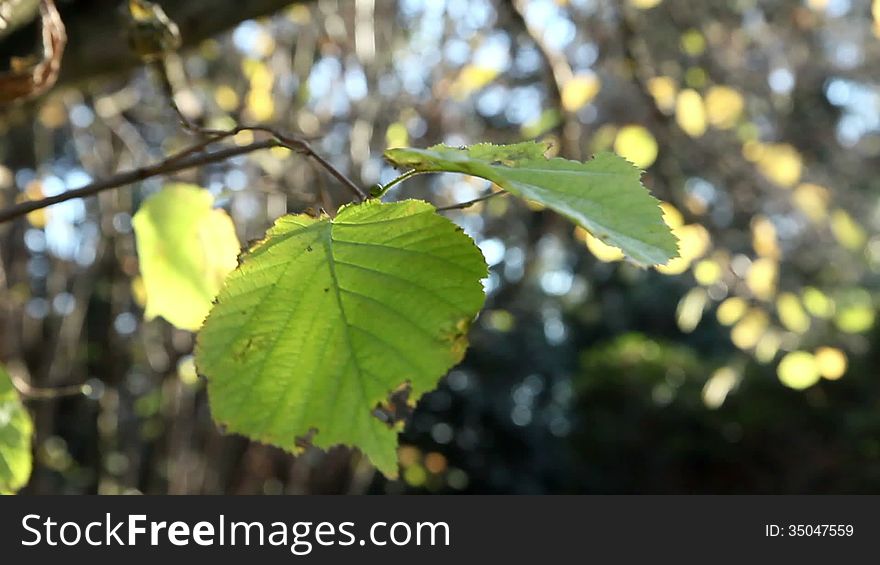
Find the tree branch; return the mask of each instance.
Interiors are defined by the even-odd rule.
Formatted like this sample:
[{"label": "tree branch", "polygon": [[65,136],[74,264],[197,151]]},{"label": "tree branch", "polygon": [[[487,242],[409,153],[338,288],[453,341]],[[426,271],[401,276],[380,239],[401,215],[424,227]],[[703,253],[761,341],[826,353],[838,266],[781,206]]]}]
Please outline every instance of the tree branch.
[{"label": "tree branch", "polygon": [[92,196],[104,191],[117,188],[157,176],[221,161],[258,150],[283,145],[277,139],[267,139],[254,142],[248,145],[228,148],[209,153],[195,155],[178,160],[176,155],[155,164],[135,169],[104,180],[98,181],[81,188],[67,191],[58,195],[38,200],[19,203],[0,211],[0,224],[7,222],[37,210],[74,199]]},{"label": "tree branch", "polygon": [[[129,46],[119,7],[121,3],[117,0],[75,0],[60,4],[59,9],[68,33],[68,44],[58,81],[59,85],[88,80],[101,75],[117,74],[141,65],[136,55]],[[246,20],[266,16],[294,3],[307,3],[311,0],[183,0],[158,0],[170,18],[179,26],[184,47],[198,45],[201,41],[225,31]],[[33,50],[34,32],[30,26],[25,26],[5,37],[0,47],[0,61],[7,61],[11,55],[19,55]]]},{"label": "tree branch", "polygon": [[[208,138],[158,163],[129,171],[104,180],[95,182],[81,188],[72,190],[48,198],[16,204],[0,211],[0,224],[4,223],[37,210],[70,200],[92,196],[101,192],[145,180],[152,177],[223,161],[233,157],[272,147],[284,147],[313,159],[342,184],[361,202],[367,199],[365,192],[327,160],[316,152],[307,141],[287,135],[267,126],[250,126],[244,125],[228,130],[197,130]],[[247,145],[228,148],[208,153],[201,153],[213,143],[233,136],[244,131],[268,133],[272,138],[256,141]]]}]

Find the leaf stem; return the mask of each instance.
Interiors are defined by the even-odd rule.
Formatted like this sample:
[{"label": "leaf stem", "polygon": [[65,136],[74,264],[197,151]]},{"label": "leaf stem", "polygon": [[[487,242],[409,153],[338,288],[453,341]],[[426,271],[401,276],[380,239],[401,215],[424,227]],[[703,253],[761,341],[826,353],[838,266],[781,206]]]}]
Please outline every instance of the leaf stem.
[{"label": "leaf stem", "polygon": [[476,204],[490,199],[494,197],[509,194],[504,191],[491,191],[481,196],[471,200],[452,205],[436,208],[437,212],[459,210],[468,208]]},{"label": "leaf stem", "polygon": [[381,186],[371,194],[371,197],[376,198],[380,198],[392,187],[416,175],[426,173],[426,171],[411,170],[390,181],[383,186]]}]

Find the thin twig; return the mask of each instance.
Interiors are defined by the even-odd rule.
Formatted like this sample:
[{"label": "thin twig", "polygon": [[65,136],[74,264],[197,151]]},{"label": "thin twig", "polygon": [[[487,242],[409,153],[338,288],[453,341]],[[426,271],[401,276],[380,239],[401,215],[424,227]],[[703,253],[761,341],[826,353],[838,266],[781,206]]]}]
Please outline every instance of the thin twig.
[{"label": "thin twig", "polygon": [[436,210],[441,212],[445,211],[460,210],[468,208],[476,204],[490,199],[497,196],[509,194],[504,191],[493,191],[471,200],[452,205],[436,208]]},{"label": "thin twig", "polygon": [[10,380],[21,396],[31,399],[53,399],[71,396],[77,396],[85,393],[89,385],[70,385],[47,388],[34,387],[16,375],[11,375]]},{"label": "thin twig", "polygon": [[215,141],[229,136],[233,136],[245,131],[260,132],[271,135],[281,146],[314,159],[319,164],[361,201],[367,200],[368,196],[362,189],[326,159],[314,151],[309,142],[304,139],[286,134],[268,126],[258,125],[241,125],[229,130],[216,130],[200,128],[198,131],[203,134],[216,137]]},{"label": "thin twig", "polygon": [[70,190],[55,196],[33,201],[21,202],[0,211],[0,224],[4,223],[32,212],[63,202],[78,198],[89,197],[104,191],[117,188],[160,175],[167,174],[222,161],[258,150],[285,145],[277,139],[267,139],[254,142],[244,146],[230,147],[213,152],[191,156],[184,159],[177,159],[176,155],[155,164],[135,169],[112,177],[108,179],[97,181],[79,189]]}]

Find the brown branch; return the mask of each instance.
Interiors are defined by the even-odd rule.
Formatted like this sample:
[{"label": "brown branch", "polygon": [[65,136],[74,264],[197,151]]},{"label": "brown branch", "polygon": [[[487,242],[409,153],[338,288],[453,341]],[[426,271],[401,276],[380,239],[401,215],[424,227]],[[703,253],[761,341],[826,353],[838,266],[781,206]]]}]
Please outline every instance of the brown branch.
[{"label": "brown branch", "polygon": [[[316,152],[307,141],[285,134],[266,126],[249,126],[243,125],[229,130],[217,130],[203,129],[197,130],[208,138],[158,163],[132,170],[78,189],[67,191],[61,194],[43,199],[16,204],[0,211],[0,224],[4,223],[32,212],[56,204],[74,199],[92,196],[101,192],[145,180],[152,177],[223,161],[229,158],[272,147],[284,147],[313,159],[348,189],[361,201],[368,199],[365,192],[327,160]],[[260,140],[244,146],[232,147],[208,153],[199,153],[214,143],[245,131],[260,132],[272,135],[269,139]]]},{"label": "brown branch", "polygon": [[18,203],[0,211],[0,224],[7,222],[30,213],[56,204],[74,199],[92,196],[104,191],[117,188],[160,175],[167,174],[226,160],[233,157],[259,150],[284,145],[275,139],[267,139],[254,142],[248,145],[222,149],[214,152],[195,155],[184,159],[178,159],[174,156],[155,164],[135,169],[104,180],[97,181],[81,188],[67,191],[58,195],[38,200]]},{"label": "brown branch", "polygon": [[268,133],[277,142],[278,146],[284,147],[312,158],[351,192],[353,196],[362,201],[366,200],[368,196],[362,189],[331,163],[315,151],[308,142],[304,139],[285,134],[271,127],[259,125],[241,125],[229,130],[216,130],[199,128],[196,132],[209,136],[210,142],[236,135],[245,131]]},{"label": "brown branch", "polygon": [[76,385],[70,385],[45,388],[39,387],[35,387],[16,375],[10,375],[10,380],[14,387],[22,397],[29,399],[37,399],[41,400],[54,399],[70,396],[76,396],[87,393],[90,387],[86,384]]}]

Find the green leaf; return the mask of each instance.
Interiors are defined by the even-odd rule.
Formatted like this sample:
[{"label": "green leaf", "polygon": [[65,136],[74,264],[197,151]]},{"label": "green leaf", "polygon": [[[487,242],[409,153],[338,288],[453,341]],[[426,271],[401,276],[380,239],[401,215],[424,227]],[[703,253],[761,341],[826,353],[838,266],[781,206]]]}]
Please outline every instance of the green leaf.
[{"label": "green leaf", "polygon": [[325,448],[339,444],[359,447],[386,476],[397,476],[396,430],[374,416],[372,412],[405,383],[410,386],[409,400],[413,403],[462,358],[467,345],[466,330],[485,300],[480,280],[487,275],[487,266],[474,242],[428,203],[414,200],[387,204],[372,200],[343,207],[334,220],[294,214],[280,218],[264,239],[243,255],[241,266],[230,275],[198,337],[196,360],[200,372],[206,376],[213,417],[231,431],[296,452],[298,437],[308,437],[314,445]]},{"label": "green leaf", "polygon": [[585,163],[558,158],[547,159],[544,155],[549,145],[530,142],[511,145],[480,144],[468,147],[456,148],[440,145],[425,149],[391,149],[385,152],[386,158],[397,167],[405,167],[424,172],[458,172],[487,179],[505,190],[524,198],[536,201],[566,216],[606,243],[619,248],[633,261],[642,265],[664,264],[678,255],[676,239],[664,222],[658,203],[641,183],[639,169],[621,157],[609,152],[600,153]]},{"label": "green leaf", "polygon": [[32,468],[32,458],[31,447],[33,428],[31,417],[21,402],[17,391],[13,386],[10,378],[4,369],[0,366],[0,494],[11,494],[19,490],[28,482]]},{"label": "green leaf", "polygon": [[213,209],[213,197],[208,191],[197,186],[185,184],[169,184],[143,203],[133,219],[141,272],[146,292],[146,306],[145,317],[149,320],[160,315],[178,328],[194,331],[201,326],[224,279],[236,266],[240,247],[231,218],[223,210]]}]

